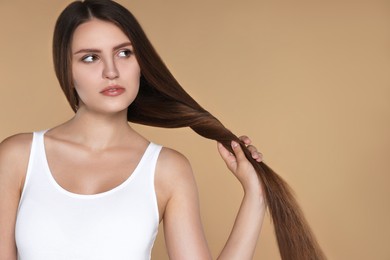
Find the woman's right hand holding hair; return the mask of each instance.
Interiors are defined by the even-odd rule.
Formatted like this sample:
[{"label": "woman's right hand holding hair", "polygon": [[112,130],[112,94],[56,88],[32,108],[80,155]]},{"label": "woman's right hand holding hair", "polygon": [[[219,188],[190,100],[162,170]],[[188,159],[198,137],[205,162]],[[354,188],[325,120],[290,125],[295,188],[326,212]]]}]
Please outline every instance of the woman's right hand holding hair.
[{"label": "woman's right hand holding hair", "polygon": [[[222,144],[218,143],[218,149],[229,170],[235,175],[240,182],[244,190],[244,196],[232,230],[224,248],[218,258],[219,260],[226,259],[230,259],[248,260],[253,259],[254,254],[266,209],[266,204],[263,195],[262,186],[255,170],[251,163],[247,159],[241,147],[238,143],[233,141],[231,145],[235,154],[230,153]],[[256,147],[251,145],[251,141],[246,135],[239,138],[247,147],[252,154],[252,158],[259,162],[262,162],[262,155],[257,151]]]}]

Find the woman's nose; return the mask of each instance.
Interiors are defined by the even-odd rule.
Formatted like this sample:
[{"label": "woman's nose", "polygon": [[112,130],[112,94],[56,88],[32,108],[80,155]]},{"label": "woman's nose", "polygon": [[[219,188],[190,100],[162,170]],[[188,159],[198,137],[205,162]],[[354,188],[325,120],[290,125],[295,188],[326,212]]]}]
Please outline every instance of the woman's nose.
[{"label": "woman's nose", "polygon": [[110,79],[115,79],[119,77],[119,71],[118,71],[114,61],[109,61],[107,62],[106,62],[104,67],[103,74],[103,78]]}]

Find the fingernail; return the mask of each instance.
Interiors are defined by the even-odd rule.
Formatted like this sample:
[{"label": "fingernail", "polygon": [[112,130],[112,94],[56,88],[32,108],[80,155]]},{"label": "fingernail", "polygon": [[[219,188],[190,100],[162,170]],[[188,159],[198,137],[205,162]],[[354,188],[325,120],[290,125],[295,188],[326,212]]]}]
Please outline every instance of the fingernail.
[{"label": "fingernail", "polygon": [[238,145],[238,143],[234,141],[232,141],[231,146],[232,144],[232,148],[236,148]]}]

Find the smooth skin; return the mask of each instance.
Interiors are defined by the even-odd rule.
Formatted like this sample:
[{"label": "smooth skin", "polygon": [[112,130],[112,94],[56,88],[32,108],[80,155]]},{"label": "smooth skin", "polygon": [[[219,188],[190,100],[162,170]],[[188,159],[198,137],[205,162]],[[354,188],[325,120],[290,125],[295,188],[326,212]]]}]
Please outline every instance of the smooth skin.
[{"label": "smooth skin", "polygon": [[[112,189],[127,179],[138,163],[149,143],[147,140],[129,126],[126,115],[127,108],[136,97],[141,73],[130,42],[120,29],[113,24],[95,19],[78,26],[74,34],[72,45],[72,71],[76,90],[80,96],[79,108],[74,117],[63,124],[49,130],[45,135],[45,146],[48,162],[54,178],[63,188],[71,192],[81,194],[96,194]],[[193,173],[189,162],[183,155],[169,148],[163,148],[158,159],[155,175],[155,183],[160,219],[163,220],[167,249],[170,259],[186,260],[212,259],[205,237],[200,217],[198,193]],[[229,170],[234,174],[242,185],[244,192],[244,196],[231,233],[218,259],[235,259],[239,260],[252,259],[265,213],[265,204],[261,185],[252,166],[237,143],[231,142],[235,156],[218,143],[218,149]],[[15,135],[4,140],[0,145],[0,260],[17,260],[17,252],[15,241],[15,226],[18,206],[25,179],[32,140],[32,133]],[[247,145],[254,159],[261,162],[262,156],[251,143],[248,137],[244,136],[240,138]],[[108,86],[120,86],[124,91],[120,95],[108,96],[101,93]]]}]

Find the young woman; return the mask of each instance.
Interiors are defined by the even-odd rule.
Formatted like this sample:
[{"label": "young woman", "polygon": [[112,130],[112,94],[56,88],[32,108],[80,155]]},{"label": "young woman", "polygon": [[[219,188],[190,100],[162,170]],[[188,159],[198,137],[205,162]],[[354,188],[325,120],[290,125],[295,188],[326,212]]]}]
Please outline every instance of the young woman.
[{"label": "young woman", "polygon": [[261,155],[251,143],[248,137],[237,138],[216,119],[196,103],[179,85],[156,53],[137,22],[130,12],[115,2],[107,0],[87,0],[83,2],[77,1],[69,5],[58,18],[54,33],[53,52],[55,70],[61,86],[76,115],[70,120],[52,129],[31,134],[19,134],[4,140],[0,146],[0,260],[19,259],[23,260],[66,259],[149,259],[159,222],[163,221],[168,253],[171,259],[211,259],[200,221],[197,191],[190,165],[184,156],[173,150],[151,143],[129,126],[128,121],[163,127],[179,127],[188,126],[201,135],[218,141],[218,149],[223,159],[242,185],[245,194],[233,228],[219,259],[252,259],[265,211],[266,197],[274,221],[283,259],[323,259],[323,256],[283,181],[261,162]]}]

